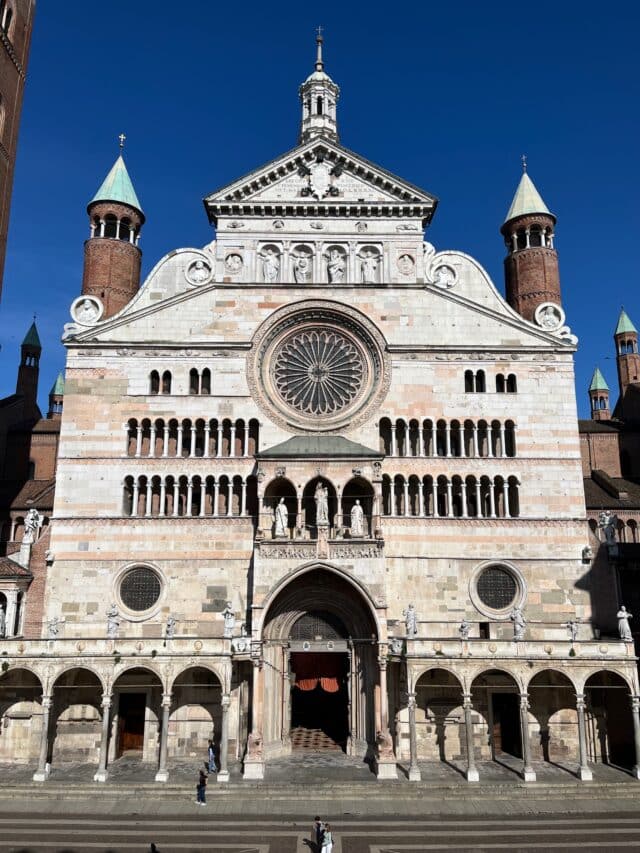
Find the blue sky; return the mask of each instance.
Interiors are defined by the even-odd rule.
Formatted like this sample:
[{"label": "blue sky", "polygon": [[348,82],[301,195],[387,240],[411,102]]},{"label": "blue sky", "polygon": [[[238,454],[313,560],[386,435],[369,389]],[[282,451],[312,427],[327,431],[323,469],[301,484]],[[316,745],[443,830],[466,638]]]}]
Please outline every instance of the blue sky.
[{"label": "blue sky", "polygon": [[558,0],[557,4],[498,2],[416,3],[214,3],[203,0],[92,4],[82,0],[55,3],[39,0],[21,128],[0,322],[0,394],[13,393],[20,342],[35,310],[42,340],[41,403],[65,359],[59,337],[72,299],[80,293],[83,244],[88,232],[86,206],[117,155],[117,135],[127,133],[126,161],[148,220],[142,238],[144,275],[173,247],[205,245],[212,237],[201,200],[205,194],[295,146],[299,119],[297,87],[313,67],[315,26],[324,26],[326,68],[340,86],[339,125],[343,144],[438,196],[441,202],[427,237],[438,249],[457,248],[477,257],[503,292],[503,242],[498,232],[520,176],[520,155],[526,151],[531,175],[550,209],[558,216],[557,237],[566,321],[581,340],[576,365],[580,414],[588,417],[586,389],[595,363],[599,364],[613,392],[617,385],[612,335],[621,304],[640,328],[635,254],[640,222],[638,199],[639,73],[636,44],[640,12],[632,1],[601,4]]}]

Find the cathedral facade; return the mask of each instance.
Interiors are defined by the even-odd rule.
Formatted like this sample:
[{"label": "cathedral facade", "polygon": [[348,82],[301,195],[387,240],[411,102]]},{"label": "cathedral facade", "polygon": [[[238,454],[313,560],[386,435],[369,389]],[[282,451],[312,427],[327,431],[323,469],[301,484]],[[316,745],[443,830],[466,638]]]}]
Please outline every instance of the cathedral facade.
[{"label": "cathedral facade", "polygon": [[[609,759],[634,766],[640,743],[635,649],[626,635],[606,634],[595,621],[573,372],[576,341],[564,319],[554,238],[555,220],[525,171],[504,223],[506,300],[477,261],[458,250],[439,250],[424,239],[438,199],[342,146],[337,131],[338,87],[325,72],[320,38],[315,69],[300,88],[301,128],[297,147],[204,199],[216,239],[205,247],[170,250],[139,287],[142,209],[121,156],[90,203],[83,286],[64,332],[68,361],[42,624],[33,636],[6,640],[0,686],[6,723],[0,736],[0,759],[37,762],[36,780],[68,761],[94,761],[99,782],[119,756],[132,753],[153,764],[157,781],[168,779],[172,760],[204,755],[209,737],[219,748],[221,782],[237,760],[246,779],[263,779],[271,760],[305,749],[337,749],[368,762],[380,779],[397,778],[400,764],[411,780],[420,779],[426,759],[460,761],[470,782],[479,780],[478,762],[509,754],[529,781],[539,760],[563,761],[583,779],[591,779],[590,763]],[[610,614],[617,608],[615,589],[601,586],[599,606]]]}]

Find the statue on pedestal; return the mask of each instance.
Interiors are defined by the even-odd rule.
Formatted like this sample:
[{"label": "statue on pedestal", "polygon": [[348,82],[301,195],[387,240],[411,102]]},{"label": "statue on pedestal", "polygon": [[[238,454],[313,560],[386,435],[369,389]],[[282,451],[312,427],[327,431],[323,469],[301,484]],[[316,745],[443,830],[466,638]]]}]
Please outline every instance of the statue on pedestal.
[{"label": "statue on pedestal", "polygon": [[233,636],[233,634],[236,622],[235,613],[232,607],[232,602],[227,600],[225,608],[222,613],[224,620],[224,637],[229,638]]},{"label": "statue on pedestal", "polygon": [[610,510],[600,511],[599,517],[598,526],[603,532],[607,546],[616,546],[616,531],[618,520],[618,516],[608,511]]},{"label": "statue on pedestal", "polygon": [[520,607],[515,607],[510,615],[510,619],[513,623],[514,635],[514,641],[521,641],[524,637],[526,625],[526,621]]},{"label": "statue on pedestal", "polygon": [[36,540],[38,530],[42,523],[42,519],[36,508],[31,507],[28,512],[24,524],[24,533],[22,541],[22,544],[33,544]]},{"label": "statue on pedestal", "polygon": [[406,610],[403,610],[403,616],[405,616],[406,637],[412,637],[418,635],[417,618],[417,614],[413,604],[409,604]]},{"label": "statue on pedestal", "polygon": [[288,534],[288,511],[285,503],[285,499],[282,497],[276,506],[274,515],[275,517],[275,537],[286,537]]},{"label": "statue on pedestal", "polygon": [[350,519],[351,523],[350,526],[350,532],[351,536],[357,538],[364,537],[365,533],[364,528],[364,513],[360,502],[357,498],[351,510]]},{"label": "statue on pedestal", "polygon": [[327,271],[329,283],[342,283],[344,279],[345,269],[345,260],[343,254],[336,248],[330,250],[327,262]]},{"label": "statue on pedestal", "polygon": [[108,610],[106,614],[107,616],[107,637],[111,639],[117,639],[120,621],[118,609],[114,602]]},{"label": "statue on pedestal", "polygon": [[327,526],[329,522],[328,507],[328,489],[321,481],[317,484],[314,496],[316,507],[316,526]]},{"label": "statue on pedestal", "polygon": [[625,606],[623,604],[617,614],[619,635],[621,639],[626,642],[633,642],[633,638],[629,623],[629,620],[633,618],[633,615],[627,611]]},{"label": "statue on pedestal", "polygon": [[267,248],[264,254],[261,255],[264,281],[268,283],[274,283],[277,281],[280,268],[280,262],[278,254],[274,248]]},{"label": "statue on pedestal", "polygon": [[169,615],[167,619],[165,631],[165,639],[173,639],[175,635],[176,631],[177,622],[176,618],[171,615]]},{"label": "statue on pedestal", "polygon": [[459,627],[459,634],[461,639],[465,641],[469,639],[471,627],[471,623],[464,619],[463,620]]}]

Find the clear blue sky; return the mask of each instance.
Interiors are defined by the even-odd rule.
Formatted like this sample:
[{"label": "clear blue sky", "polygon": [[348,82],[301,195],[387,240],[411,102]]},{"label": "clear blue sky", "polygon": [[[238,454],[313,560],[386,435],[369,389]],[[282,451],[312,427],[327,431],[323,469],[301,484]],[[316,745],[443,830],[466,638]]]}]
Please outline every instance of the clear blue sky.
[{"label": "clear blue sky", "polygon": [[581,416],[588,416],[586,389],[595,363],[599,364],[613,392],[617,386],[611,335],[622,303],[640,329],[636,248],[640,231],[638,163],[640,85],[637,44],[640,16],[637,3],[558,2],[554,4],[500,2],[360,3],[216,3],[203,0],[95,4],[80,0],[58,3],[39,0],[22,121],[0,321],[0,394],[13,393],[19,345],[35,311],[44,349],[40,385],[42,403],[65,357],[59,338],[71,301],[80,292],[83,244],[88,232],[86,205],[117,156],[117,135],[127,133],[126,161],[148,220],[142,238],[144,275],[174,247],[203,245],[212,238],[201,200],[205,194],[295,146],[299,119],[297,88],[312,68],[315,26],[324,25],[326,68],[340,86],[339,125],[343,144],[438,196],[441,203],[427,237],[438,249],[457,248],[477,257],[503,291],[503,245],[499,229],[520,176],[520,154],[526,152],[532,177],[550,209],[558,216],[557,241],[567,322],[580,339],[576,368]]}]

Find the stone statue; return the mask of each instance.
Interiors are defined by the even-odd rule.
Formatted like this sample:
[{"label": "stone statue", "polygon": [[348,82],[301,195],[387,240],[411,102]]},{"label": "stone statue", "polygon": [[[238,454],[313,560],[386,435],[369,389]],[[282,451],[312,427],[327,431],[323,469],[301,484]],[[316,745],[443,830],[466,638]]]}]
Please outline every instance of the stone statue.
[{"label": "stone statue", "polygon": [[564,625],[568,630],[571,641],[573,644],[577,639],[579,627],[579,620],[570,620]]},{"label": "stone statue", "polygon": [[314,497],[316,505],[316,526],[325,526],[329,524],[328,507],[328,490],[321,481],[317,484]]},{"label": "stone statue", "polygon": [[612,546],[616,544],[616,538],[615,538],[618,519],[617,515],[613,514],[608,510],[600,512],[599,517],[598,526],[603,532],[607,546]]},{"label": "stone statue", "polygon": [[417,614],[413,604],[409,604],[406,610],[403,610],[403,616],[405,617],[406,637],[412,637],[418,635]]},{"label": "stone statue", "polygon": [[86,325],[90,325],[96,322],[99,312],[97,305],[91,300],[87,298],[82,301],[77,307],[75,311],[75,317],[78,323]]},{"label": "stone statue", "polygon": [[583,548],[582,553],[582,562],[586,563],[590,562],[593,558],[593,549],[588,545]]},{"label": "stone statue", "polygon": [[38,528],[41,527],[42,519],[36,508],[31,507],[28,512],[24,524],[24,529],[23,544],[32,544],[36,541]]},{"label": "stone statue", "polygon": [[345,266],[345,260],[343,254],[336,248],[330,250],[327,262],[327,271],[329,283],[335,284],[344,282]]},{"label": "stone statue", "polygon": [[629,624],[629,620],[633,618],[633,615],[627,611],[625,606],[623,604],[617,614],[619,635],[621,639],[626,642],[632,642],[633,638]]},{"label": "stone statue", "polygon": [[552,306],[548,305],[539,313],[539,322],[542,328],[549,330],[554,330],[561,324],[561,319],[556,309]]},{"label": "stone statue", "polygon": [[50,640],[56,639],[60,631],[61,624],[61,620],[56,617],[47,622],[47,635]]},{"label": "stone statue", "polygon": [[293,257],[293,265],[294,281],[299,284],[306,284],[310,280],[311,274],[311,259],[307,253],[301,253]]},{"label": "stone statue", "polygon": [[357,498],[351,510],[350,519],[351,522],[350,527],[350,533],[352,537],[364,537],[365,533],[364,528],[364,513],[360,502]]},{"label": "stone statue", "polygon": [[210,274],[210,270],[203,260],[196,260],[189,268],[188,277],[192,282],[198,284],[202,283],[208,279]]},{"label": "stone statue", "polygon": [[287,536],[288,532],[288,511],[285,503],[285,499],[282,497],[276,506],[274,516],[275,514],[275,536],[280,537]]},{"label": "stone statue", "polygon": [[520,607],[515,607],[510,616],[510,620],[512,621],[514,630],[514,641],[518,641],[523,640],[526,626],[526,621]]},{"label": "stone statue", "polygon": [[173,639],[175,636],[177,624],[177,621],[175,617],[170,614],[167,619],[165,631],[165,639]]},{"label": "stone statue", "polygon": [[111,639],[117,638],[120,621],[119,618],[119,614],[117,606],[113,603],[106,613],[107,617],[107,637]]},{"label": "stone statue", "polygon": [[6,635],[6,617],[4,605],[0,605],[0,638],[4,638]]},{"label": "stone statue", "polygon": [[263,268],[263,277],[265,282],[270,283],[274,283],[277,281],[280,268],[280,262],[279,257],[275,249],[271,248],[267,248],[265,253],[261,255]]},{"label": "stone statue", "polygon": [[377,253],[372,248],[368,251],[365,251],[361,256],[361,283],[368,284],[376,283],[376,277],[379,261]]},{"label": "stone statue", "polygon": [[232,607],[232,602],[227,600],[225,608],[222,613],[224,620],[224,637],[228,638],[232,637],[236,622],[235,613]]},{"label": "stone statue", "polygon": [[471,627],[471,623],[464,618],[459,627],[459,634],[461,639],[465,641],[469,639]]}]

